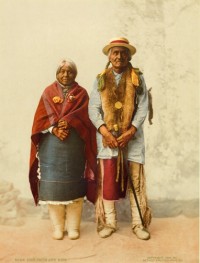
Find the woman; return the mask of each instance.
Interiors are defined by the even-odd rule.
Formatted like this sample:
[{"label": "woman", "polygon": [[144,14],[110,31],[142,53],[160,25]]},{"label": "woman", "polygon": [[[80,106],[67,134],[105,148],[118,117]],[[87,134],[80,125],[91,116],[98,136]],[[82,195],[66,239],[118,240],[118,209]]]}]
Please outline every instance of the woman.
[{"label": "woman", "polygon": [[80,225],[83,202],[83,199],[86,194],[87,186],[86,180],[94,180],[94,174],[96,167],[96,159],[95,130],[88,116],[88,95],[85,89],[80,86],[75,81],[77,73],[77,68],[73,61],[68,59],[62,61],[57,70],[56,75],[57,80],[45,89],[39,102],[35,115],[32,130],[32,137],[29,179],[33,196],[36,204],[47,204],[51,221],[53,226],[53,239],[63,239],[64,233],[65,219],[69,239],[75,239],[79,238],[80,232]]}]

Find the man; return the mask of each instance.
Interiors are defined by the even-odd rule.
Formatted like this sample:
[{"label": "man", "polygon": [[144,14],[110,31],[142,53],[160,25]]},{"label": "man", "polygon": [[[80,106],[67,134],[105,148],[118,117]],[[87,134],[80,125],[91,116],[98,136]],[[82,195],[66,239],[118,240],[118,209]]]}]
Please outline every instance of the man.
[{"label": "man", "polygon": [[[97,76],[90,99],[89,106],[89,116],[97,130],[98,163],[99,169],[96,207],[96,211],[98,222],[98,234],[103,238],[110,236],[117,229],[117,225],[115,205],[115,200],[125,197],[128,189],[130,199],[132,219],[132,226],[133,232],[139,239],[146,240],[150,239],[150,235],[146,228],[150,225],[151,217],[151,212],[147,205],[144,171],[143,167],[145,159],[145,153],[143,127],[142,127],[148,111],[148,95],[143,76],[139,69],[133,68],[130,62],[129,62],[136,51],[135,47],[129,44],[129,41],[125,38],[116,38],[103,48],[103,53],[108,56],[109,61],[104,71]],[[132,181],[134,188],[130,186]],[[111,62],[112,67],[108,68]],[[136,198],[133,196],[135,191]]]}]

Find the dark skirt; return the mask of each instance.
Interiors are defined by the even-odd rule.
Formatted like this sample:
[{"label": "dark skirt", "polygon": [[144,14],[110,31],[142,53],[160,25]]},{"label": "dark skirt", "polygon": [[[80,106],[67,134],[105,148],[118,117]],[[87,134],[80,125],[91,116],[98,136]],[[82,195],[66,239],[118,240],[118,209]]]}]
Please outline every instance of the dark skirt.
[{"label": "dark skirt", "polygon": [[46,201],[67,201],[76,199],[82,197],[86,196],[86,181],[84,177],[85,163],[85,143],[79,136],[75,129],[71,129],[69,137],[68,136],[66,140],[62,141],[55,136],[50,133],[44,134],[42,139],[39,144],[39,157],[40,169],[41,177],[39,185],[39,200]]}]

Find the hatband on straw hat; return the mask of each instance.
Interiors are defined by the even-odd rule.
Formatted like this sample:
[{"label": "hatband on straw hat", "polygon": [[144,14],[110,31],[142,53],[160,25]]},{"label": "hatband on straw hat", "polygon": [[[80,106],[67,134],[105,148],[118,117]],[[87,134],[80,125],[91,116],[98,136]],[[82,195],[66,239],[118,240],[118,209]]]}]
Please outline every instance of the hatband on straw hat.
[{"label": "hatband on straw hat", "polygon": [[111,40],[109,44],[104,47],[103,50],[102,50],[105,55],[108,55],[109,49],[113,47],[125,47],[129,49],[131,53],[131,55],[134,55],[136,52],[136,48],[134,46],[130,45],[128,39],[121,37],[117,37],[119,38],[115,38]]}]

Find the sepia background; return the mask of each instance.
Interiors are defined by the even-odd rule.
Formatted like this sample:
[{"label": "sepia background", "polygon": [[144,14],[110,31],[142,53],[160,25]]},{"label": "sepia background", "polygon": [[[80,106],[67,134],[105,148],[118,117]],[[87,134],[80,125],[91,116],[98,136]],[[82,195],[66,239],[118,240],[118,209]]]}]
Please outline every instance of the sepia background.
[{"label": "sepia background", "polygon": [[[96,75],[104,69],[108,58],[102,54],[102,48],[108,43],[110,39],[119,36],[125,37],[138,49],[131,61],[134,67],[139,67],[143,73],[148,89],[152,87],[153,104],[154,112],[153,125],[149,125],[148,121],[145,122],[146,158],[145,168],[147,181],[148,198],[153,211],[154,218],[175,217],[182,215],[188,217],[194,217],[198,216],[199,183],[198,179],[199,143],[199,0],[63,0],[0,0],[0,97],[1,103],[0,112],[1,116],[0,159],[0,225],[18,225],[23,224],[22,216],[39,214],[44,218],[46,213],[39,208],[35,208],[29,187],[28,174],[31,129],[35,110],[43,89],[55,80],[55,72],[60,61],[65,58],[71,58],[76,64],[78,68],[77,80],[81,86],[85,87],[90,94]],[[129,203],[119,203],[119,218],[124,219],[131,218],[126,209]],[[85,218],[93,218],[93,207],[87,204],[84,211]]]}]

